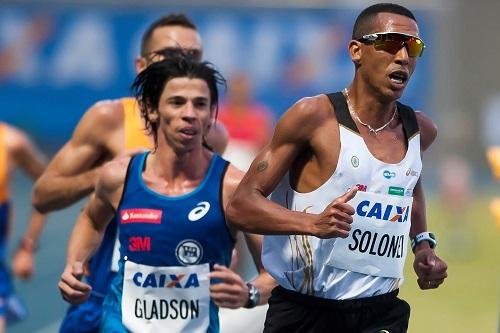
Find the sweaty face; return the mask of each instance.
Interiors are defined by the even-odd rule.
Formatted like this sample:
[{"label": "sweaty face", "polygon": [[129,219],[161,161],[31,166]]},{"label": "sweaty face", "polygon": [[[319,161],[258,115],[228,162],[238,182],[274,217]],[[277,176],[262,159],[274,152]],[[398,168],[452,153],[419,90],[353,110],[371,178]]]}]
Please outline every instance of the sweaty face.
[{"label": "sweaty face", "polygon": [[192,79],[185,77],[183,78],[175,78],[168,81],[161,96],[159,104],[158,113],[159,120],[158,139],[163,140],[160,136],[163,136],[167,144],[173,148],[176,152],[187,152],[202,146],[203,134],[207,132],[213,119],[214,113],[210,106],[210,91],[206,82],[201,79]]},{"label": "sweaty face", "polygon": [[202,56],[202,42],[199,33],[195,30],[180,26],[168,26],[155,29],[149,42],[149,50],[145,57],[141,58],[140,64],[138,64],[136,68],[138,73],[142,71],[147,66],[153,62],[162,61],[171,51],[175,52],[181,50],[187,54],[189,54],[200,60]]},{"label": "sweaty face", "polygon": [[[401,96],[409,80],[415,69],[417,57],[409,57],[407,48],[403,47],[394,53],[375,49],[374,45],[361,43],[360,73],[366,81],[383,95],[391,99],[397,99]],[[398,32],[419,37],[419,32],[417,24],[414,20],[405,16],[391,13],[378,13],[375,23],[370,33],[391,32]]]}]

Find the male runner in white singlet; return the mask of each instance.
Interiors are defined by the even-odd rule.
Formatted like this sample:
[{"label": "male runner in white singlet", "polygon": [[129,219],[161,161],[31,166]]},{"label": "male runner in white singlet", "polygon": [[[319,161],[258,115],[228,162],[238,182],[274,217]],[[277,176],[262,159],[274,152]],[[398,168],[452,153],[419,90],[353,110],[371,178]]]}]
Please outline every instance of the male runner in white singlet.
[{"label": "male runner in white singlet", "polygon": [[[280,284],[271,295],[264,332],[407,332],[410,306],[396,296],[402,283],[404,263],[410,239],[415,257],[414,266],[420,289],[437,288],[447,276],[447,265],[434,253],[435,237],[427,231],[424,196],[420,178],[422,166],[421,155],[435,139],[437,130],[432,121],[422,114],[398,102],[424,49],[415,17],[407,8],[393,4],[377,4],[364,9],[357,18],[348,50],[355,67],[355,75],[352,82],[343,92],[304,98],[289,109],[279,122],[270,145],[258,155],[232,198],[227,213],[230,220],[245,231],[270,235],[264,237],[263,262],[266,269]],[[271,193],[271,200],[265,199]]]}]

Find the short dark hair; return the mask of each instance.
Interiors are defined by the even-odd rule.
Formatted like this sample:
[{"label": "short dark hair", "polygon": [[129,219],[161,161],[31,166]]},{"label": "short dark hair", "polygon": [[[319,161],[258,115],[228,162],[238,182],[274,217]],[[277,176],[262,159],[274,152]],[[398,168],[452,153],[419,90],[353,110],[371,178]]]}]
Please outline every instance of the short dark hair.
[{"label": "short dark hair", "polygon": [[154,31],[158,28],[169,26],[178,26],[183,27],[197,31],[197,27],[185,14],[179,13],[174,13],[162,17],[153,22],[147,29],[144,33],[142,37],[141,46],[141,55],[144,56],[150,51],[150,41]]},{"label": "short dark hair", "polygon": [[172,55],[172,56],[151,64],[144,70],[138,74],[133,83],[131,88],[134,96],[138,102],[141,115],[145,121],[145,126],[148,133],[153,136],[156,148],[157,144],[157,136],[158,124],[150,120],[148,114],[148,110],[153,109],[158,110],[161,95],[168,81],[175,78],[181,78],[185,77],[204,80],[207,84],[210,91],[210,107],[215,108],[217,117],[219,96],[218,87],[218,83],[225,87],[226,81],[213,64],[206,62],[200,62],[193,58],[180,55]]},{"label": "short dark hair", "polygon": [[380,13],[390,13],[402,15],[412,19],[416,22],[417,21],[413,13],[407,8],[397,4],[389,3],[380,3],[373,5],[366,8],[359,14],[355,22],[353,29],[352,35],[352,39],[358,39],[367,34],[373,33],[372,28],[374,24],[375,17]]}]

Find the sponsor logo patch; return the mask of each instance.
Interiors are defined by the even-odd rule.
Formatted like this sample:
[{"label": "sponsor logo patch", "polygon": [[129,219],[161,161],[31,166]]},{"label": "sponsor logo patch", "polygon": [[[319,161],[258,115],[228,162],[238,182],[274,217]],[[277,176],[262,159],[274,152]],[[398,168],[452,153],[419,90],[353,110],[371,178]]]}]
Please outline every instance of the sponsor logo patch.
[{"label": "sponsor logo patch", "polygon": [[386,179],[390,179],[395,177],[396,176],[395,172],[389,171],[390,170],[385,170],[383,171],[383,175]]},{"label": "sponsor logo patch", "polygon": [[362,200],[358,205],[356,209],[356,213],[360,216],[368,218],[373,218],[379,220],[390,222],[401,222],[399,223],[407,222],[409,215],[409,206],[402,207],[388,204],[386,205],[382,203],[378,202],[372,202],[368,200]]},{"label": "sponsor logo patch", "polygon": [[204,202],[199,202],[196,206],[196,207],[191,210],[188,215],[188,219],[193,222],[200,220],[203,217],[207,214],[210,208],[210,203],[206,201],[202,201]]},{"label": "sponsor logo patch", "polygon": [[185,265],[190,265],[197,264],[201,260],[203,253],[203,248],[198,242],[194,240],[188,239],[189,240],[184,240],[179,243],[176,248],[175,253],[177,258],[179,262]]},{"label": "sponsor logo patch", "polygon": [[151,251],[151,238],[149,237],[132,236],[130,237],[129,238],[129,243],[128,250],[132,252],[147,252]]},{"label": "sponsor logo patch", "polygon": [[357,187],[359,191],[366,192],[367,190],[367,186],[363,184],[356,184],[356,188]]},{"label": "sponsor logo patch", "polygon": [[160,224],[162,216],[162,210],[151,209],[139,208],[135,208],[133,209],[127,209],[121,210],[120,214],[120,218],[121,224],[136,223],[143,223]]},{"label": "sponsor logo patch", "polygon": [[406,173],[406,176],[417,177],[419,176],[419,173],[416,171],[410,168],[406,171],[405,175]]},{"label": "sponsor logo patch", "polygon": [[351,163],[354,168],[357,168],[359,165],[359,158],[356,156],[352,156],[351,159]]},{"label": "sponsor logo patch", "polygon": [[144,288],[179,288],[183,289],[190,288],[196,288],[200,286],[200,285],[197,273],[191,273],[190,275],[182,274],[170,274],[150,273],[145,276],[142,272],[136,272],[133,277],[133,281],[136,286]]},{"label": "sponsor logo patch", "polygon": [[404,188],[400,187],[392,186],[390,186],[388,192],[388,194],[392,195],[403,196],[404,196]]}]

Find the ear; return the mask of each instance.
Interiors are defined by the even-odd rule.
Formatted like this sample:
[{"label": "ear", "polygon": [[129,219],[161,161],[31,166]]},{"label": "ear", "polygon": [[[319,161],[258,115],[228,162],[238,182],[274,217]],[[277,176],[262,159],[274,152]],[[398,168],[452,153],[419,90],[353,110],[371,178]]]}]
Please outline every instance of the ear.
[{"label": "ear", "polygon": [[148,118],[151,123],[157,123],[159,117],[158,110],[154,108],[148,108],[147,114],[148,112]]},{"label": "ear", "polygon": [[214,126],[216,120],[215,118],[216,110],[215,106],[210,108],[210,121],[206,128],[205,134],[206,133],[208,133],[210,129]]},{"label": "ear", "polygon": [[142,72],[148,65],[146,58],[142,57],[138,56],[140,57],[136,57],[135,62],[135,66],[136,74],[138,74]]},{"label": "ear", "polygon": [[348,47],[349,53],[350,56],[353,63],[357,65],[361,64],[362,50],[362,43],[358,41],[354,40],[351,40]]}]

